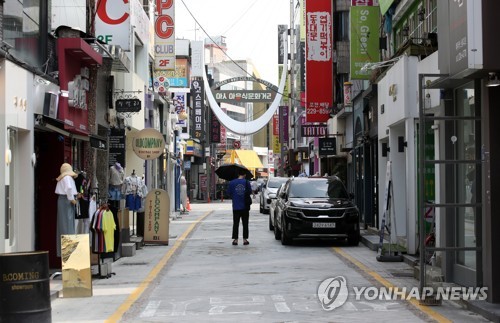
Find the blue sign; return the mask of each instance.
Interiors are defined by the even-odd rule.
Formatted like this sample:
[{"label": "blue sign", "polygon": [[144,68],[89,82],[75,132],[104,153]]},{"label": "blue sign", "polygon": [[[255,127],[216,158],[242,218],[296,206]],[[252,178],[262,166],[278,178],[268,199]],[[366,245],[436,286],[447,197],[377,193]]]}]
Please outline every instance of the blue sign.
[{"label": "blue sign", "polygon": [[187,78],[167,78],[169,82],[171,88],[172,87],[187,87],[188,85]]}]

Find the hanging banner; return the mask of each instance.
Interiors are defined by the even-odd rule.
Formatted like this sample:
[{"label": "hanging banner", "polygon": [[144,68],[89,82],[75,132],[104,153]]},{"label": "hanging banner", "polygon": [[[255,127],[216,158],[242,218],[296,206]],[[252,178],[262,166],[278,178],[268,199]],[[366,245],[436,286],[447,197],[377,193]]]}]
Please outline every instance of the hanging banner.
[{"label": "hanging banner", "polygon": [[176,124],[182,127],[187,127],[186,120],[184,119],[187,115],[186,102],[187,97],[187,93],[183,92],[176,92],[175,91],[173,100],[175,111],[175,112],[178,116],[179,121]]},{"label": "hanging banner", "polygon": [[154,48],[155,54],[155,70],[175,70],[175,63],[176,59],[175,52],[175,19],[174,21],[175,13],[174,0],[168,0],[164,1],[160,0],[155,0],[156,6],[154,27],[155,31],[155,44]]},{"label": "hanging banner", "polygon": [[355,7],[351,7],[350,13],[351,19],[350,31],[351,35],[350,45],[351,61],[350,71],[351,79],[369,79],[372,73],[371,69],[363,69],[363,66],[367,63],[379,62],[379,45],[378,30],[380,22],[380,11],[378,7],[368,6],[357,6]]},{"label": "hanging banner", "polygon": [[210,108],[209,112],[210,118],[210,140],[209,138],[210,143],[220,143],[221,141],[221,132],[220,130],[221,126],[219,121],[216,116]]},{"label": "hanging banner", "polygon": [[279,133],[279,116],[275,114],[273,117],[272,121],[273,123],[273,137],[272,135],[273,143],[272,141],[273,147],[273,152],[277,154],[280,154],[281,152],[281,147]]},{"label": "hanging banner", "polygon": [[152,243],[169,245],[169,223],[170,201],[167,192],[161,189],[153,189],[146,196],[144,207],[145,214],[144,223],[144,243]]},{"label": "hanging banner", "polygon": [[287,106],[280,106],[279,109],[279,132],[278,132],[280,139],[280,143],[288,143],[289,139],[289,130],[288,132],[289,126],[289,107]]},{"label": "hanging banner", "polygon": [[332,15],[331,0],[316,0],[306,2],[306,110],[306,119],[308,123],[317,122],[326,122],[330,116],[330,110],[333,105],[333,87],[332,38]]},{"label": "hanging banner", "polygon": [[204,102],[204,86],[202,78],[194,78],[191,82],[191,95],[193,102],[193,118],[192,116],[193,124],[193,130],[192,137],[199,140],[205,139],[206,132],[205,128],[204,109],[205,111]]},{"label": "hanging banner", "polygon": [[138,157],[145,160],[150,160],[155,159],[160,156],[163,152],[165,148],[165,142],[162,134],[158,130],[151,128],[147,128],[135,133],[132,143],[133,150]]}]

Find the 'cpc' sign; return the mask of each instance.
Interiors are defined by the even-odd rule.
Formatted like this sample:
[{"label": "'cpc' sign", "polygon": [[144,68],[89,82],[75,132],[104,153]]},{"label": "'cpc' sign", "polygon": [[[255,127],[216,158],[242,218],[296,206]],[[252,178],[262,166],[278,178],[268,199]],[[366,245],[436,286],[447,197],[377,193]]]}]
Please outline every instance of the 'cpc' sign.
[{"label": "'cpc' sign", "polygon": [[156,0],[155,25],[154,23],[155,33],[155,44],[154,48],[155,52],[155,70],[175,70],[175,46],[174,7],[174,0]]},{"label": "'cpc' sign", "polygon": [[138,157],[145,160],[150,160],[154,159],[158,157],[162,154],[165,147],[165,142],[162,134],[157,130],[150,128],[146,128],[136,133],[134,137],[132,142],[133,150]]}]

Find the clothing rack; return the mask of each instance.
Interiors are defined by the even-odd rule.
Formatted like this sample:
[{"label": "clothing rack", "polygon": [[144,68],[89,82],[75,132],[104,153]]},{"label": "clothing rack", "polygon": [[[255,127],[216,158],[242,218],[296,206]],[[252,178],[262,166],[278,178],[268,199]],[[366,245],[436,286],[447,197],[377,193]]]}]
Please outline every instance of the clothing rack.
[{"label": "clothing rack", "polygon": [[[114,216],[113,212],[110,208],[108,203],[99,203],[99,206],[95,212],[92,219],[90,227],[92,242],[92,253],[98,254],[98,274],[99,278],[109,278],[117,273],[112,272],[111,265],[115,257],[105,257],[106,254],[113,253],[116,251],[114,247],[114,239],[113,242],[113,251],[107,251],[107,248],[101,251],[101,247],[104,247],[106,242],[103,233],[98,232],[102,224],[102,222],[97,225],[96,221],[110,221],[107,219],[98,218],[102,215],[98,212],[111,212],[113,215],[113,221],[116,229],[117,225],[114,220]],[[105,222],[104,225],[109,225],[109,223]],[[95,244],[97,241],[97,247]]]}]

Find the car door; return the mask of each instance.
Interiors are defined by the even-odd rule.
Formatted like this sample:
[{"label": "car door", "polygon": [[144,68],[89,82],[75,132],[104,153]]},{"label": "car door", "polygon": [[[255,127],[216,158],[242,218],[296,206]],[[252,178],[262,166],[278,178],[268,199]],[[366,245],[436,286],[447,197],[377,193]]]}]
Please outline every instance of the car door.
[{"label": "car door", "polygon": [[280,230],[282,230],[281,221],[282,217],[282,213],[285,206],[287,193],[289,186],[290,181],[288,181],[284,184],[283,184],[280,190],[279,196],[277,196],[276,204],[275,217],[275,225],[277,225]]}]

